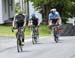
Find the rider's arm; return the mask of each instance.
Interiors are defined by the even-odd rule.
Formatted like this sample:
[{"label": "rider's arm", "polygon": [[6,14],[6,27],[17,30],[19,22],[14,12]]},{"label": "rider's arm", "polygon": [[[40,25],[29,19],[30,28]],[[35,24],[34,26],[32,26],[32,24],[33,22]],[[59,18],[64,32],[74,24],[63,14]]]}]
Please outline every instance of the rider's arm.
[{"label": "rider's arm", "polygon": [[48,26],[51,26],[52,24],[52,20],[48,20]]},{"label": "rider's arm", "polygon": [[26,26],[26,18],[25,16],[23,28],[24,27]]},{"label": "rider's arm", "polygon": [[38,27],[40,24],[40,22],[38,22]]},{"label": "rider's arm", "polygon": [[30,19],[29,18],[28,26],[31,26],[32,24],[32,20]]},{"label": "rider's arm", "polygon": [[52,25],[52,21],[50,17],[51,14],[49,14],[48,19],[48,26]]},{"label": "rider's arm", "polygon": [[12,26],[14,29],[15,25],[15,16],[12,23]]},{"label": "rider's arm", "polygon": [[62,21],[60,17],[59,18],[58,22],[60,26],[61,24],[62,26]]},{"label": "rider's arm", "polygon": [[38,18],[38,26],[39,26],[41,22]]},{"label": "rider's arm", "polygon": [[59,13],[57,11],[56,15],[57,14],[58,21],[56,22],[59,23],[60,26],[62,23],[62,21]]}]

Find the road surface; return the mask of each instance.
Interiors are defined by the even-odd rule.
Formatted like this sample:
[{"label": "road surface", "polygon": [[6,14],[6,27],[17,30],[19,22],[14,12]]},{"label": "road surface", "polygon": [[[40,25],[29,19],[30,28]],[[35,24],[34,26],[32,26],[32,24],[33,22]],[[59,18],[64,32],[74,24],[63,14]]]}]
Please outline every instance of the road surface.
[{"label": "road surface", "polygon": [[75,58],[75,36],[71,37],[72,36],[68,36],[66,37],[60,37],[60,39],[59,43],[55,43],[53,39],[53,37],[44,37],[41,39],[39,39],[39,44],[34,45],[32,44],[30,39],[27,40],[24,47],[23,48],[23,52],[18,53],[16,49],[16,39],[14,38],[4,37],[0,37],[0,58]]}]

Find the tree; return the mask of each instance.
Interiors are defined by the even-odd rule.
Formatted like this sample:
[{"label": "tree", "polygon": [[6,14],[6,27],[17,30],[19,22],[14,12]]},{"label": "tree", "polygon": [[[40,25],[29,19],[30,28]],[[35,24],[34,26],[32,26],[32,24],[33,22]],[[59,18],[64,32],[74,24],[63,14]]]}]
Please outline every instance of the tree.
[{"label": "tree", "polygon": [[15,6],[15,12],[17,13],[20,8],[20,3],[18,1]]},{"label": "tree", "polygon": [[50,9],[54,7],[55,8],[60,12],[61,16],[64,21],[68,21],[63,19],[65,19],[69,17],[75,16],[75,10],[74,12],[75,8],[75,7],[72,2],[75,2],[75,0],[64,0],[66,1],[62,0],[31,0],[29,1],[33,2],[33,4],[37,10],[40,9],[41,9],[40,12],[42,13],[43,17],[43,18],[46,22],[48,19],[48,15],[50,11]]}]

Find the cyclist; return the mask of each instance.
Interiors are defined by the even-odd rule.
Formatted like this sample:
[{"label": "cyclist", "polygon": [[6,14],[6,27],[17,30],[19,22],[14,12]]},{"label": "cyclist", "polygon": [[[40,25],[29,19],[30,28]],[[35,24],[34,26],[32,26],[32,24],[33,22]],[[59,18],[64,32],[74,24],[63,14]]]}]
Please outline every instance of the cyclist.
[{"label": "cyclist", "polygon": [[[29,22],[28,26],[29,26],[31,30],[31,34],[32,34],[33,28],[34,26],[34,28],[38,28],[39,24],[40,26],[39,18],[34,14],[32,14],[30,19]],[[38,29],[37,29],[38,33],[39,34],[39,33]],[[39,35],[38,35],[38,36],[39,36]]]},{"label": "cyclist", "polygon": [[[13,28],[18,29],[16,28],[22,27],[23,29],[23,31],[25,31],[26,21],[26,14],[25,16],[21,10],[18,10],[18,12],[15,16],[12,24]],[[23,34],[22,43],[24,46],[24,36]]]},{"label": "cyclist", "polygon": [[54,8],[52,9],[51,9],[48,17],[49,21],[47,22],[49,23],[48,26],[51,26],[53,24],[57,24],[61,25],[61,18],[59,12]]},{"label": "cyclist", "polygon": [[51,9],[48,17],[49,21],[47,22],[49,23],[48,26],[51,26],[53,24],[59,24],[58,29],[59,29],[60,24],[61,26],[61,18],[59,12],[54,8],[52,9]]},{"label": "cyclist", "polygon": [[29,22],[28,26],[32,27],[30,26],[34,25],[36,27],[38,27],[40,25],[39,18],[34,14],[32,14],[30,19]]}]

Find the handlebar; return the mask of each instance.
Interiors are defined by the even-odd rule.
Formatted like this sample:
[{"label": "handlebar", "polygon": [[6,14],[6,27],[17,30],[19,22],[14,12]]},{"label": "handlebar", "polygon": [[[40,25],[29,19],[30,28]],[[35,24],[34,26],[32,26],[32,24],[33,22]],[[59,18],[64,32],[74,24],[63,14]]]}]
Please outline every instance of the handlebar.
[{"label": "handlebar", "polygon": [[50,26],[59,26],[59,24],[53,24]]}]

